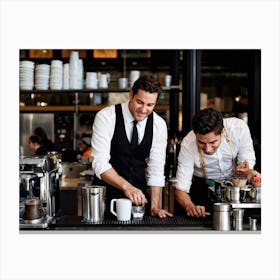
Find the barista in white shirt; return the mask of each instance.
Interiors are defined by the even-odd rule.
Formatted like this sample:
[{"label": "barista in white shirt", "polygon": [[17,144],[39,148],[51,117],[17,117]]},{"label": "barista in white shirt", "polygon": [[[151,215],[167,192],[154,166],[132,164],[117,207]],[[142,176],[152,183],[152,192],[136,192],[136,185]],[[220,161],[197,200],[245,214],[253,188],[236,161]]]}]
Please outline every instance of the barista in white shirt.
[{"label": "barista in white shirt", "polygon": [[178,159],[178,164],[176,176],[175,195],[176,200],[188,216],[197,217],[204,217],[208,215],[212,212],[212,206],[208,195],[209,180],[221,180],[230,178],[235,173],[244,176],[249,176],[253,169],[256,161],[252,138],[248,126],[243,120],[236,118],[223,118],[221,113],[211,108],[207,108],[197,113],[192,119],[193,130],[188,133],[182,140]]},{"label": "barista in white shirt", "polygon": [[[164,167],[165,163],[167,140],[167,128],[166,123],[158,114],[153,111],[159,96],[161,89],[159,82],[151,76],[145,76],[138,78],[134,83],[129,96],[129,101],[124,103],[110,106],[103,109],[96,114],[92,131],[92,154],[93,160],[92,167],[95,173],[94,184],[106,185],[106,214],[109,215],[109,204],[111,199],[115,198],[128,197],[135,205],[146,204],[146,212],[153,216],[157,216],[161,218],[173,215],[160,207],[161,191],[165,184]],[[136,126],[138,134],[138,145],[134,148],[130,145],[132,134],[134,121],[138,122]]]}]

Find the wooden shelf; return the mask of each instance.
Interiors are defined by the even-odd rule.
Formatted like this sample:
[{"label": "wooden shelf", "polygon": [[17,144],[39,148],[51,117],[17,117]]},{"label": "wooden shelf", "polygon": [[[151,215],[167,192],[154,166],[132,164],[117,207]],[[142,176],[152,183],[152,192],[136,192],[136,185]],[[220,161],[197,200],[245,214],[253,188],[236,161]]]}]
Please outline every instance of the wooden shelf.
[{"label": "wooden shelf", "polygon": [[[20,106],[20,112],[45,112],[62,111],[75,112],[75,106]],[[99,111],[107,106],[107,104],[103,104],[105,105],[79,105],[78,107],[78,111],[81,112]],[[155,106],[155,111],[165,111],[169,109],[169,105],[167,104],[159,104]]]},{"label": "wooden shelf", "polygon": [[99,88],[97,89],[80,89],[62,90],[35,90],[37,89],[31,90],[20,90],[20,93],[23,94],[32,94],[30,93],[39,94],[72,94],[76,93],[80,94],[87,93],[98,93],[117,92],[129,92],[129,90],[128,88],[124,89],[114,88]]},{"label": "wooden shelf", "polygon": [[80,112],[81,111],[98,111],[106,107],[107,105],[105,104],[103,105],[79,105],[78,107]]},{"label": "wooden shelf", "polygon": [[[60,90],[35,90],[37,89],[31,90],[20,90],[20,93],[23,94],[30,94],[32,93],[37,94],[35,93],[42,94],[71,94],[76,93],[80,94],[87,93],[100,93],[119,92],[128,92],[131,90],[128,88],[123,89],[115,88],[99,88],[97,89],[80,89]],[[162,87],[163,91],[168,91],[172,89],[179,89],[181,88],[177,85],[173,85],[170,87]]]},{"label": "wooden shelf", "polygon": [[70,111],[74,112],[75,110],[75,106],[33,106],[27,105],[29,106],[20,106],[20,112],[43,112],[60,111]]}]

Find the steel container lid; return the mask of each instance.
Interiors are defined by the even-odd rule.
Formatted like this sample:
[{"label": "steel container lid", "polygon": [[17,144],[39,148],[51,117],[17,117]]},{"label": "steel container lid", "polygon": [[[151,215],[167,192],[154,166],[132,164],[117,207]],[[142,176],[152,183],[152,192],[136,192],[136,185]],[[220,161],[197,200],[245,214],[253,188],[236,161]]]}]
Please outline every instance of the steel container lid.
[{"label": "steel container lid", "polygon": [[87,193],[87,192],[90,193],[94,194],[103,193],[105,194],[106,190],[106,187],[104,186],[93,185],[89,186],[87,185],[82,187],[82,192]]},{"label": "steel container lid", "polygon": [[214,206],[214,211],[221,211],[219,212],[224,211],[230,211],[231,209],[231,205],[228,203],[215,203]]}]

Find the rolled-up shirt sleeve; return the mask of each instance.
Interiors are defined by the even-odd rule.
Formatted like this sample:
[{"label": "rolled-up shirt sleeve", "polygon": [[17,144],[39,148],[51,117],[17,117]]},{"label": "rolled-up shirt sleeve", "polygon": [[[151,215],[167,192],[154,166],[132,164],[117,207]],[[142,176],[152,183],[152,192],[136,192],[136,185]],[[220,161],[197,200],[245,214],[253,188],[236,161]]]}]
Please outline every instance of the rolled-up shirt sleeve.
[{"label": "rolled-up shirt sleeve", "polygon": [[150,154],[147,165],[147,186],[158,186],[165,187],[165,182],[164,169],[166,157],[167,137],[167,126],[164,120],[155,113],[154,114],[153,137],[152,148],[151,146]]},{"label": "rolled-up shirt sleeve", "polygon": [[112,167],[110,163],[109,164],[110,159],[111,141],[114,131],[115,123],[115,113],[114,106],[110,106],[98,112],[95,117],[92,129],[92,138],[91,142],[92,148],[92,156],[93,158],[92,167],[95,174],[101,180],[101,174],[106,171]]},{"label": "rolled-up shirt sleeve", "polygon": [[175,188],[186,192],[189,193],[190,188],[194,171],[194,157],[195,159],[194,150],[195,145],[189,145],[189,141],[187,137],[185,137],[182,141],[180,147],[180,151],[178,157],[178,164],[176,173],[176,177]]},{"label": "rolled-up shirt sleeve", "polygon": [[242,120],[238,120],[239,126],[235,129],[240,131],[232,136],[238,138],[234,141],[239,141],[239,146],[237,156],[237,163],[240,163],[245,161],[246,159],[248,162],[250,170],[251,169],[253,169],[255,165],[256,161],[255,153],[250,131],[248,125]]}]

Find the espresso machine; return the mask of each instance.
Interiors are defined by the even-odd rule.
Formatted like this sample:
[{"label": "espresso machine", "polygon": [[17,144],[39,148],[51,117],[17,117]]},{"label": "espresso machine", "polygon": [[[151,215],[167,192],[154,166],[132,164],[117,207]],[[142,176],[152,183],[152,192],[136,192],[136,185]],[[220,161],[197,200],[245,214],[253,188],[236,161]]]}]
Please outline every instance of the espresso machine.
[{"label": "espresso machine", "polygon": [[61,174],[60,170],[61,170],[58,158],[52,154],[44,156],[21,157],[19,161],[19,225],[20,229],[48,228],[55,216],[56,212],[56,203],[59,190],[59,178]]}]

